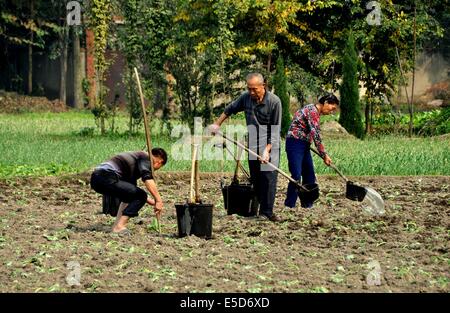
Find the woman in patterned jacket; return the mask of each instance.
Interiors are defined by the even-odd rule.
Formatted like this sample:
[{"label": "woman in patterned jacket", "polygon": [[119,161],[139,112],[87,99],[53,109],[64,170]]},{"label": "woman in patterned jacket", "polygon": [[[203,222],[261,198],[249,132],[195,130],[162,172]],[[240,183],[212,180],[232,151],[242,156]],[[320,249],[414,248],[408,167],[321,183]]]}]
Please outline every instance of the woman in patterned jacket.
[{"label": "woman in patterned jacket", "polygon": [[[302,184],[312,184],[316,182],[313,162],[310,150],[310,144],[313,142],[327,166],[331,164],[332,160],[325,151],[320,134],[320,115],[327,115],[333,113],[339,105],[339,101],[335,95],[331,94],[327,94],[320,98],[317,104],[309,104],[298,110],[294,115],[293,120],[286,136],[286,151],[288,160],[289,170],[293,179],[297,181],[302,177]],[[284,205],[289,208],[295,208],[298,195],[296,185],[290,182],[288,188],[286,199]],[[313,203],[302,204],[302,207],[311,208]]]}]

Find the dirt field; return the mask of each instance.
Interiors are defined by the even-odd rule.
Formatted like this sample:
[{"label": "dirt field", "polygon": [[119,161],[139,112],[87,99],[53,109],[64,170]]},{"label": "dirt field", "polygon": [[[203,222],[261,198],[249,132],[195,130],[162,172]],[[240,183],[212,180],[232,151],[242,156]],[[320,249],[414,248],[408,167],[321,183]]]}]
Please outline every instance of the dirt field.
[{"label": "dirt field", "polygon": [[[226,214],[219,187],[220,177],[216,175],[202,175],[201,189],[203,202],[215,204],[213,224],[213,239],[207,240],[194,237],[178,239],[174,203],[183,203],[189,194],[188,174],[159,174],[159,186],[166,202],[161,235],[150,227],[152,215],[150,206],[143,210],[141,216],[134,219],[130,226],[133,233],[130,237],[122,237],[109,233],[113,218],[101,214],[101,197],[89,189],[89,174],[67,177],[0,180],[0,292],[449,292],[450,177],[362,177],[353,179],[377,189],[386,201],[386,216],[375,217],[362,213],[361,204],[344,198],[345,185],[336,177],[320,176],[321,198],[313,210],[300,209],[285,211],[282,205],[287,182],[283,177],[279,178],[276,212],[285,220],[281,223],[260,222]],[[70,286],[66,280],[69,273],[76,273],[76,267],[67,266],[70,261],[80,264],[80,285]]]}]

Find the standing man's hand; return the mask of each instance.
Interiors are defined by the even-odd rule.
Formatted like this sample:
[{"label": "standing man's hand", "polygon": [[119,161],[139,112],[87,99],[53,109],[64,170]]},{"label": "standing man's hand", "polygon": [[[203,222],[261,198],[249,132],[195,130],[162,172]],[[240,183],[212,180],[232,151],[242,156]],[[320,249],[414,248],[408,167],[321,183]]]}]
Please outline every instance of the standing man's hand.
[{"label": "standing man's hand", "polygon": [[260,161],[265,164],[270,161],[270,156],[271,146],[267,146],[264,150],[262,155]]},{"label": "standing man's hand", "polygon": [[152,206],[154,206],[156,202],[155,201],[154,199],[148,198],[147,199],[147,203]]},{"label": "standing man's hand", "polygon": [[324,163],[328,166],[330,166],[332,162],[331,158],[327,155],[325,155],[324,159],[323,157]]},{"label": "standing man's hand", "polygon": [[220,126],[216,124],[210,124],[208,128],[210,132],[214,135],[218,133],[220,130]]},{"label": "standing man's hand", "polygon": [[222,113],[220,117],[212,124],[208,126],[209,131],[214,135],[215,135],[220,131],[220,127],[222,124],[228,117],[225,113]]}]

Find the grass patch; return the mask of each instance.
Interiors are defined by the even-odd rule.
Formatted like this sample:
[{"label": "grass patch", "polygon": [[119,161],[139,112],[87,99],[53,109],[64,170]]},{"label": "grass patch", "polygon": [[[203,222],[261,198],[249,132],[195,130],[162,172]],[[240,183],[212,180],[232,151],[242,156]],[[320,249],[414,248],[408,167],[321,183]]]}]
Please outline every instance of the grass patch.
[{"label": "grass patch", "polygon": [[[143,131],[131,137],[126,133],[128,120],[127,115],[120,115],[116,120],[117,133],[100,137],[91,112],[73,112],[54,113],[0,114],[0,178],[23,176],[41,176],[67,174],[88,171],[116,153],[142,149],[145,145],[145,137]],[[437,138],[412,138],[385,136],[376,138],[370,138],[363,141],[352,139],[330,139],[324,138],[326,147],[335,164],[347,175],[450,175],[450,145],[447,141]],[[169,154],[169,161],[162,171],[190,171],[191,160],[174,160],[171,156],[181,147],[179,138],[160,135],[161,122],[155,119],[152,123],[152,145],[164,148]],[[204,172],[218,172],[222,170],[221,162],[217,160],[201,160],[199,169]],[[320,159],[314,155],[317,174],[333,174],[332,170],[326,167]],[[225,172],[233,172],[235,163],[227,157],[223,164]],[[282,142],[281,168],[288,172],[286,156]]]}]

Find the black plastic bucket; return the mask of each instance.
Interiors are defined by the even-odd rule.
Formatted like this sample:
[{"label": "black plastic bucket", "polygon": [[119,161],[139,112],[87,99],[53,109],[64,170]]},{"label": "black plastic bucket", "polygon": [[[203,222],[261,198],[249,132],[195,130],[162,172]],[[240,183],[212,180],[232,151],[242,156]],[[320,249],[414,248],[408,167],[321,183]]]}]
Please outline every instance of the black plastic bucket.
[{"label": "black plastic bucket", "polygon": [[191,235],[193,235],[207,239],[212,239],[212,228],[213,206],[212,204],[186,204],[175,204],[177,217],[178,230],[178,234],[180,238]]},{"label": "black plastic bucket", "polygon": [[224,199],[224,206],[226,210],[228,215],[236,214],[247,217],[250,216],[255,216],[257,213],[257,206],[253,204],[254,196],[254,192],[253,188],[251,184],[243,184],[233,183],[229,185],[222,187],[222,192]]},{"label": "black plastic bucket", "polygon": [[103,194],[102,201],[102,208],[103,214],[110,215],[114,217],[116,217],[121,203],[121,201],[119,198],[112,196]]},{"label": "black plastic bucket", "polygon": [[319,188],[318,184],[314,183],[312,184],[305,184],[301,186],[304,188],[298,188],[298,192],[301,203],[301,206],[304,207],[313,203],[319,198]]},{"label": "black plastic bucket", "polygon": [[359,201],[361,202],[365,198],[367,191],[365,188],[354,184],[353,182],[349,181],[347,182],[346,191],[346,198],[347,198],[354,201]]}]

